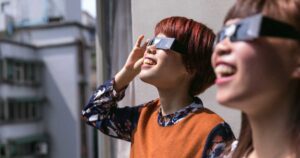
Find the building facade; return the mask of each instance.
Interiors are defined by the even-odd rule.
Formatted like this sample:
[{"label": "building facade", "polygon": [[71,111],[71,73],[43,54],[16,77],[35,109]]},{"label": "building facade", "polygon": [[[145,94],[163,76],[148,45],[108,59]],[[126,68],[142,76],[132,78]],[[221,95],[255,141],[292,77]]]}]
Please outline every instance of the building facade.
[{"label": "building facade", "polygon": [[[80,21],[81,17],[80,0],[73,1],[67,0],[63,1],[44,1],[26,0],[27,3],[16,0],[5,1],[1,0],[1,12],[0,14],[2,23],[0,29],[0,158],[89,158],[94,157],[93,146],[92,130],[82,123],[80,116],[81,108],[85,103],[91,90],[90,80],[92,66],[91,57],[94,51],[94,27],[90,24],[87,26]],[[26,13],[28,19],[26,23],[16,10],[20,4],[23,7],[27,7],[28,13]],[[47,4],[48,6],[47,14],[45,13],[46,20],[40,17],[34,16],[39,14],[43,5],[36,7],[40,4]],[[55,6],[57,5],[61,7],[49,9],[50,2]]]}]

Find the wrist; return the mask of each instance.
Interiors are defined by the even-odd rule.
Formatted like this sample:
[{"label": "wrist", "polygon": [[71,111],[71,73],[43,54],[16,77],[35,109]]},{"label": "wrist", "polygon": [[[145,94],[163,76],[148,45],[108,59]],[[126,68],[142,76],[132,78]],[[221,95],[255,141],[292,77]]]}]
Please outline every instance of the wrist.
[{"label": "wrist", "polygon": [[134,78],[134,77],[138,74],[133,71],[127,70],[126,68],[122,68],[115,76],[115,90],[117,91],[121,90],[129,84]]}]

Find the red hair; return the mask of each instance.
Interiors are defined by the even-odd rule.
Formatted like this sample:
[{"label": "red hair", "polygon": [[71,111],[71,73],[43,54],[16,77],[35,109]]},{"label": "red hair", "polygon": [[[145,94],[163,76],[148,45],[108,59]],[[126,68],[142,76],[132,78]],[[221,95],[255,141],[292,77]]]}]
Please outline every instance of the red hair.
[{"label": "red hair", "polygon": [[215,75],[213,69],[211,65],[211,57],[213,50],[213,46],[215,35],[212,30],[203,24],[195,21],[191,19],[188,19],[184,17],[170,17],[160,21],[155,28],[155,35],[161,33],[169,37],[174,38],[185,47],[186,52],[183,52],[182,60],[188,72],[196,74],[195,75],[190,86],[189,91],[190,95],[196,95],[202,92],[214,83]]}]

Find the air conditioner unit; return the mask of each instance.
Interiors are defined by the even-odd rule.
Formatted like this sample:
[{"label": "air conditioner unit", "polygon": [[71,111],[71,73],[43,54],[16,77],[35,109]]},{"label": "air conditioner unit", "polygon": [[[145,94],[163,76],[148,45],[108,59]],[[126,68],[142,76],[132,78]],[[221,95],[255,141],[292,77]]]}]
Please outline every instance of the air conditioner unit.
[{"label": "air conditioner unit", "polygon": [[35,147],[35,154],[38,155],[47,155],[49,151],[48,150],[48,146],[47,142],[40,142],[36,144]]},{"label": "air conditioner unit", "polygon": [[13,27],[14,22],[13,21],[13,17],[9,15],[5,14],[0,14],[0,32],[7,31],[11,30]]}]

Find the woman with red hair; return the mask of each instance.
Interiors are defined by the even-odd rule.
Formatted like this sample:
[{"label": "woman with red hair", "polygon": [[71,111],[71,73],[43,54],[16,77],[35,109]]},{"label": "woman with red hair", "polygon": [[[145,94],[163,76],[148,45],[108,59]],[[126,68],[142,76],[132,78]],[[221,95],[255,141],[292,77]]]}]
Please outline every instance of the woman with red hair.
[{"label": "woman with red hair", "polygon": [[[129,141],[131,142],[131,157],[144,158],[161,158],[178,157],[182,158],[203,157],[211,157],[218,156],[227,142],[235,139],[230,128],[221,117],[204,107],[201,99],[195,96],[204,91],[213,84],[215,77],[211,66],[210,59],[215,36],[211,29],[202,24],[190,19],[182,17],[169,17],[159,22],[155,28],[155,37],[149,41],[142,44],[143,36],[139,37],[123,68],[117,73],[113,79],[100,86],[91,97],[90,102],[83,108],[82,115],[88,124],[98,129],[109,136]],[[117,107],[117,102],[123,98],[126,87],[138,74],[141,80],[156,87],[159,95],[159,98],[138,106],[121,108]]]}]

